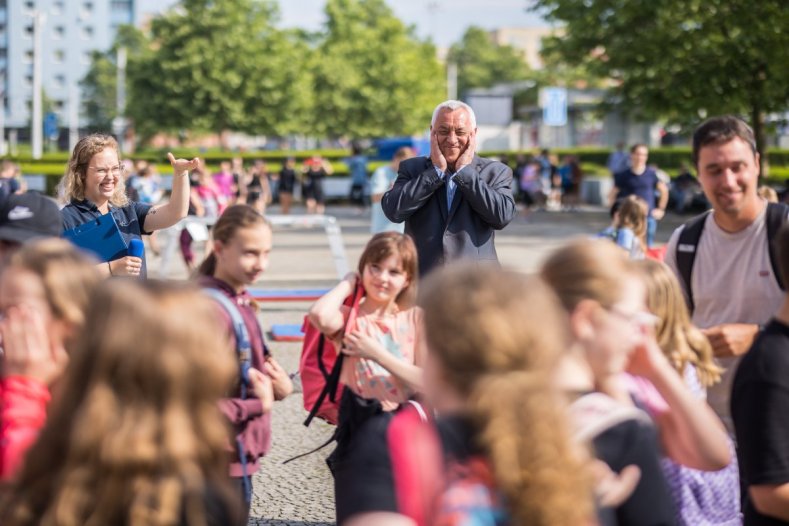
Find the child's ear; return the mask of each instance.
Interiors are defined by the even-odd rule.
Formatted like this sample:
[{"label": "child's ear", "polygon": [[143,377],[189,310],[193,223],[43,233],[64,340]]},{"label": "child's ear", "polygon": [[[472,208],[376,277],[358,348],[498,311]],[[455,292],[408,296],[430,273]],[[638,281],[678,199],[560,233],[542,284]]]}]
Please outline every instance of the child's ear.
[{"label": "child's ear", "polygon": [[224,248],[225,248],[223,242],[219,240],[214,240],[212,250],[215,254],[220,255]]},{"label": "child's ear", "polygon": [[573,338],[578,341],[587,341],[593,338],[595,333],[594,326],[594,320],[596,316],[597,308],[600,306],[595,302],[591,300],[583,300],[576,305],[570,314],[570,326]]}]

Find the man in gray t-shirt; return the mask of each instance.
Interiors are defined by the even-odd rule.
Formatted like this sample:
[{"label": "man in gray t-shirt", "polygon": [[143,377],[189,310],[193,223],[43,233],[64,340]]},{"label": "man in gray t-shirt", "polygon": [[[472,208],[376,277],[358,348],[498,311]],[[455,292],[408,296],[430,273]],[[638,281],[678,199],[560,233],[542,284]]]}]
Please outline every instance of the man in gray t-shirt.
[{"label": "man in gray t-shirt", "polygon": [[[726,370],[721,383],[709,389],[708,400],[733,434],[728,410],[732,378],[740,357],[748,351],[761,325],[767,322],[782,303],[783,295],[770,264],[765,220],[766,202],[758,196],[759,160],[752,129],[737,117],[725,116],[709,119],[697,128],[693,138],[693,155],[700,183],[713,208],[708,217],[696,250],[690,283],[694,302],[693,322],[703,330],[712,344],[715,355]],[[680,227],[672,235],[666,252],[666,263],[678,274],[676,256]]]}]

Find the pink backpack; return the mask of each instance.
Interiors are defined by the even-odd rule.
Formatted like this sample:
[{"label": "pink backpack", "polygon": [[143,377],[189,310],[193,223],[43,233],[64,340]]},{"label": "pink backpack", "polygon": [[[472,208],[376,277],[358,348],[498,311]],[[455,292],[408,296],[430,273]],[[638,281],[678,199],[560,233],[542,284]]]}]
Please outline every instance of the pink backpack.
[{"label": "pink backpack", "polygon": [[[304,337],[299,368],[303,392],[303,400],[304,408],[310,412],[303,425],[308,426],[315,416],[335,425],[338,421],[339,399],[337,395],[340,385],[339,381],[344,355],[338,353],[334,346],[325,335],[312,325],[306,315],[302,328]],[[360,300],[363,296],[364,290],[359,283],[354,293],[346,298],[344,305],[349,306],[350,311],[343,330],[343,335],[354,326]]]}]

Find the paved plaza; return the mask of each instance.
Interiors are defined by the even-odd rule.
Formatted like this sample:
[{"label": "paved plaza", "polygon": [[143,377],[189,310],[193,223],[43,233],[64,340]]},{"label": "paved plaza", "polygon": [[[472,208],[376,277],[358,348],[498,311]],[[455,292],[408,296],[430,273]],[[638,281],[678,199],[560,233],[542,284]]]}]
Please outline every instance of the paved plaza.
[{"label": "paved plaza", "polygon": [[[254,496],[250,524],[278,526],[334,525],[332,480],[324,461],[332,447],[282,466],[283,460],[307,451],[323,443],[331,434],[333,428],[317,420],[307,429],[302,424],[305,417],[300,393],[295,393],[290,398],[276,404],[273,416],[273,450],[263,461],[261,471],[254,479]],[[504,265],[532,273],[553,249],[575,236],[595,234],[609,224],[608,212],[601,208],[585,208],[576,212],[534,212],[526,218],[519,216],[506,228],[497,234],[496,244],[500,259]],[[297,227],[277,227],[275,233],[269,268],[258,286],[274,289],[331,287],[338,280],[326,235],[322,229],[305,229]],[[350,207],[327,207],[326,214],[336,217],[341,227],[348,263],[353,269],[369,236],[369,214],[361,215]],[[301,323],[310,303],[298,302],[277,302],[261,304],[260,320],[266,331],[275,323]],[[274,342],[269,339],[269,347],[288,372],[297,371],[301,343]],[[688,218],[670,215],[660,224],[657,240],[664,243],[675,226]],[[178,255],[170,263],[164,274],[173,279],[187,279],[187,269]],[[161,275],[161,259],[149,253],[149,273],[152,278]],[[278,206],[270,209],[271,214],[279,213]],[[197,255],[201,254],[202,246],[196,245]],[[166,232],[159,243],[166,242]]]}]

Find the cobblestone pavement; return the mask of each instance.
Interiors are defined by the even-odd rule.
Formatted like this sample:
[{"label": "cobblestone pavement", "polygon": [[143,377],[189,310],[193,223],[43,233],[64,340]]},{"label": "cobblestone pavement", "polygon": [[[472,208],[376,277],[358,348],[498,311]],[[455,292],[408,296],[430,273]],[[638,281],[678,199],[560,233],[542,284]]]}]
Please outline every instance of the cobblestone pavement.
[{"label": "cobblestone pavement", "polygon": [[[331,434],[333,428],[317,420],[307,429],[302,424],[307,412],[303,410],[301,394],[296,392],[286,400],[276,403],[273,416],[273,448],[262,464],[262,470],[253,478],[254,494],[250,524],[274,526],[313,526],[334,524],[332,480],[324,461],[333,446],[283,466],[282,461],[321,445]],[[534,212],[527,217],[519,216],[505,229],[497,235],[496,244],[500,259],[504,265],[530,272],[534,272],[548,253],[568,239],[580,235],[592,235],[609,224],[607,212],[600,208],[588,208],[581,211],[562,213]],[[285,228],[276,230],[269,268],[258,285],[268,288],[316,288],[333,286],[337,279],[325,234],[320,229],[308,230]],[[358,215],[350,208],[330,207],[326,213],[337,217],[341,226],[349,264],[353,269],[369,236],[368,216]],[[301,323],[309,303],[298,302],[261,304],[260,321],[267,332],[274,323]],[[275,342],[268,340],[273,353],[287,371],[297,372],[301,343]],[[665,242],[675,226],[687,218],[669,216],[660,224],[657,240]],[[164,273],[169,279],[186,279],[186,268],[178,256]],[[160,275],[160,259],[148,251],[151,277]],[[273,207],[270,212],[278,213],[277,207]],[[161,245],[167,237],[162,236]]]}]

